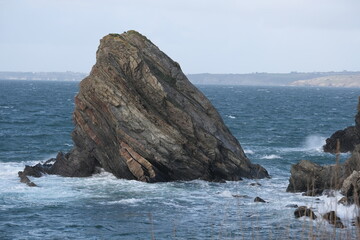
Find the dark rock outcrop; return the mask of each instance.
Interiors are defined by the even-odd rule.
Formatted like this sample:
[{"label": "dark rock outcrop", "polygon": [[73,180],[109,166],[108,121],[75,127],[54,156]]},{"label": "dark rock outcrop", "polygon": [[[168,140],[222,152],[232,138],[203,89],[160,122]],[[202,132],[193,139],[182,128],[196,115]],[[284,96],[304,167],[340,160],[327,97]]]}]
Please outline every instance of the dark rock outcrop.
[{"label": "dark rock outcrop", "polygon": [[[289,180],[289,184],[287,188],[287,192],[305,192],[305,195],[310,196],[316,196],[326,189],[340,189],[344,181],[354,170],[359,172],[360,168],[360,144],[356,145],[351,145],[355,142],[354,138],[350,141],[344,139],[334,138],[332,137],[327,140],[327,144],[324,146],[324,150],[328,149],[331,152],[335,152],[346,151],[351,151],[351,157],[342,164],[338,163],[326,166],[321,166],[306,160],[302,160],[297,164],[293,165],[291,169],[291,175]],[[355,118],[356,126],[352,129],[355,129],[354,132],[360,132],[360,112],[359,110]],[[360,102],[357,109],[360,110]],[[337,162],[336,158],[334,156],[334,162]]]},{"label": "dark rock outcrop", "polygon": [[91,176],[99,166],[121,178],[150,182],[201,179],[210,181],[239,180],[243,177],[250,178],[261,178],[268,177],[267,171],[259,165],[251,164],[237,140],[224,124],[219,114],[206,97],[190,83],[181,70],[179,64],[172,60],[145,37],[133,30],[122,34],[109,34],[102,39],[96,55],[97,60],[89,76],[80,82],[80,90],[75,99],[75,109],[74,113],[75,129],[72,134],[74,148],[67,154],[60,153],[52,166],[43,166],[41,172],[72,177],[80,177]]},{"label": "dark rock outcrop", "polygon": [[341,221],[341,219],[337,216],[335,211],[331,211],[323,215],[323,219],[327,220],[329,223],[333,225],[337,228],[345,228],[345,227]]},{"label": "dark rock outcrop", "polygon": [[317,217],[313,211],[309,208],[308,208],[305,206],[301,206],[297,208],[294,212],[294,214],[295,218],[299,218],[304,216],[307,217],[308,217],[314,220],[318,218]]},{"label": "dark rock outcrop", "polygon": [[20,171],[19,170],[18,175],[20,179],[20,182],[23,183],[27,184],[29,187],[33,187],[37,186],[36,184],[32,182],[24,172],[25,171]]},{"label": "dark rock outcrop", "polygon": [[254,202],[257,202],[266,203],[266,201],[259,197],[255,197]]},{"label": "dark rock outcrop", "polygon": [[325,166],[321,166],[317,164],[311,162],[307,160],[303,160],[296,164],[292,166],[291,171],[291,175],[289,180],[289,184],[287,188],[287,192],[304,192],[308,193],[307,196],[316,196],[321,194],[323,190],[328,189],[340,189],[345,179],[355,170],[360,172],[360,145],[358,145],[352,153],[351,157],[342,164],[337,164]]},{"label": "dark rock outcrop", "polygon": [[324,151],[327,152],[333,153],[337,153],[337,151],[344,152],[350,152],[354,150],[356,145],[360,144],[360,96],[359,98],[358,108],[358,112],[355,118],[355,126],[351,126],[346,128],[343,130],[336,131],[330,138],[326,139],[326,143],[323,147]]},{"label": "dark rock outcrop", "polygon": [[344,181],[341,188],[341,193],[345,196],[342,200],[342,204],[347,205],[354,204],[354,203],[360,206],[359,200],[360,198],[360,171],[353,171],[353,173],[347,178]]}]

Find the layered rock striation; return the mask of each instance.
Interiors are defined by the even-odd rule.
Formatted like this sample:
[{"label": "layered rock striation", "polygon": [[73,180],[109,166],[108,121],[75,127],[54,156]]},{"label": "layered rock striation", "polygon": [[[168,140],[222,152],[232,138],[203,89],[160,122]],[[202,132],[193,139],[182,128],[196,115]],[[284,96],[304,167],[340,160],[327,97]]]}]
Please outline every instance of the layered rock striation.
[{"label": "layered rock striation", "polygon": [[173,61],[147,38],[135,31],[129,31],[122,34],[110,34],[101,39],[96,56],[96,63],[93,67],[89,76],[80,82],[80,91],[75,98],[75,110],[73,115],[75,126],[72,136],[75,147],[67,154],[59,154],[53,162],[29,168],[38,172],[75,177],[91,176],[100,167],[120,178],[150,182],[201,179],[210,181],[239,180],[243,177],[248,178],[261,178],[268,177],[267,171],[259,165],[252,164],[246,156],[239,143],[224,124],[219,114],[206,97],[190,83],[181,70],[179,64]]}]

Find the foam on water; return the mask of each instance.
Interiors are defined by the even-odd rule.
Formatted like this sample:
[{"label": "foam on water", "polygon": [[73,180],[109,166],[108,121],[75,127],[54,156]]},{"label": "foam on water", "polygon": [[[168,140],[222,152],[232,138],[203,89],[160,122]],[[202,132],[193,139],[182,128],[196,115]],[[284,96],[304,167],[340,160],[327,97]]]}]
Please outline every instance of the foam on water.
[{"label": "foam on water", "polygon": [[278,155],[273,154],[269,155],[266,155],[260,158],[263,159],[270,159],[268,160],[273,159],[281,159],[282,157]]},{"label": "foam on water", "polygon": [[309,151],[313,151],[322,152],[322,148],[325,143],[326,137],[321,136],[317,135],[310,135],[308,136],[307,136],[304,143],[303,144],[305,150]]},{"label": "foam on water", "polygon": [[316,135],[308,135],[300,145],[299,147],[290,147],[279,148],[279,151],[284,152],[308,152],[314,154],[324,154],[324,151],[323,153],[322,148],[325,143],[326,138],[322,136]]},{"label": "foam on water", "polygon": [[254,151],[249,149],[244,149],[244,153],[247,154],[254,154]]},{"label": "foam on water", "polygon": [[[6,136],[0,139],[0,239],[23,239],[25,235],[30,239],[150,239],[152,233],[156,239],[263,239],[282,236],[286,239],[295,239],[304,232],[304,219],[294,219],[294,208],[284,207],[289,204],[312,207],[319,218],[314,224],[306,219],[308,226],[322,223],[328,232],[334,231],[330,225],[322,221],[320,216],[330,209],[335,209],[348,229],[338,231],[353,231],[354,227],[349,223],[358,211],[354,206],[348,207],[336,204],[339,194],[332,198],[323,197],[317,198],[303,196],[299,193],[287,193],[286,189],[290,174],[290,166],[302,159],[307,159],[327,165],[333,156],[320,151],[328,134],[338,129],[352,124],[358,93],[339,89],[330,91],[300,88],[241,87],[221,88],[214,86],[201,86],[202,90],[218,110],[229,129],[239,140],[252,162],[261,164],[270,172],[272,179],[251,180],[247,179],[238,182],[214,183],[199,180],[149,184],[135,181],[119,179],[104,171],[89,178],[66,178],[58,176],[45,176],[41,178],[31,178],[39,187],[31,188],[19,182],[17,172],[22,170],[25,165],[33,165],[39,162],[34,160],[46,160],[54,156],[57,151],[65,152],[72,147],[70,134],[73,129],[71,118],[73,110],[73,97],[77,91],[77,83],[47,83],[31,82],[34,88],[29,87],[29,82],[15,82],[3,83],[1,90],[0,106],[13,106],[13,108],[1,108],[0,136]],[[266,204],[253,202],[256,196],[266,199]],[[331,108],[336,108],[338,113],[333,115]],[[327,101],[318,101],[319,97]]]}]

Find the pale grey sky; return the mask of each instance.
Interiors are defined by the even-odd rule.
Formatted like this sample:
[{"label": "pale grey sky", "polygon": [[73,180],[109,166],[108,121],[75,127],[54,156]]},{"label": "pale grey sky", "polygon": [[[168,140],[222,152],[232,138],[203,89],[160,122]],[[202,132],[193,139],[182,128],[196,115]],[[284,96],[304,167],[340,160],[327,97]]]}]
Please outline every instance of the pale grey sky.
[{"label": "pale grey sky", "polygon": [[121,33],[131,29],[136,30],[145,35],[162,50],[181,65],[184,73],[239,73],[262,72],[319,71],[360,70],[360,0],[180,0],[0,0],[0,71],[72,71],[89,72],[95,61],[95,54],[101,37],[109,33]]}]

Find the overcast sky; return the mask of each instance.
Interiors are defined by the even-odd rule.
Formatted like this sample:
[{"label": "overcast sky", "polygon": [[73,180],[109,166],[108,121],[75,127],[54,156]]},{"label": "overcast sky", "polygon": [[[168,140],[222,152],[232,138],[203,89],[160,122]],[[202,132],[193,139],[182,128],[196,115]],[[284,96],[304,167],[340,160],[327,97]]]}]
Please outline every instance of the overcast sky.
[{"label": "overcast sky", "polygon": [[324,71],[360,70],[360,0],[201,0],[0,0],[0,71],[68,71],[89,72],[95,61],[95,54],[101,37],[109,33],[120,33],[132,29],[136,30],[145,35],[162,50],[181,65],[184,73],[246,73],[257,72]]}]

